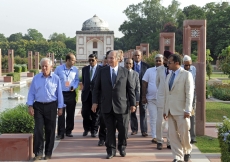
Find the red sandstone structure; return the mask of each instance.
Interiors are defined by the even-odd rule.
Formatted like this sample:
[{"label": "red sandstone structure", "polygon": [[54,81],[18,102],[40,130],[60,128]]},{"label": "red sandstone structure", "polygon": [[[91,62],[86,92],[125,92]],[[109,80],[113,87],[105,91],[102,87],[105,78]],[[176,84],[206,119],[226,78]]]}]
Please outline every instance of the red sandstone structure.
[{"label": "red sandstone structure", "polygon": [[141,43],[140,46],[140,50],[142,53],[142,55],[147,55],[145,56],[149,57],[149,44],[147,43]]},{"label": "red sandstone structure", "polygon": [[51,56],[50,58],[52,62],[52,65],[54,65],[54,53],[51,53],[50,57]]},{"label": "red sandstone structure", "polygon": [[166,49],[165,47],[168,47],[167,51],[168,50],[173,53],[175,52],[175,33],[167,32],[169,33],[160,33],[160,53],[163,54]]},{"label": "red sandstone structure", "polygon": [[33,68],[33,52],[32,51],[28,51],[28,70],[34,69]]},{"label": "red sandstone structure", "polygon": [[197,97],[196,110],[196,134],[201,136],[205,135],[205,129],[206,115],[205,111],[206,105],[206,90],[205,92],[206,86],[206,20],[185,20],[183,23],[183,54],[190,55],[191,55],[191,41],[197,41],[197,50],[198,60],[196,64],[195,65],[197,70],[196,79],[196,93]]},{"label": "red sandstone structure", "polygon": [[39,71],[39,52],[35,52],[35,69],[38,69]]},{"label": "red sandstone structure", "polygon": [[10,49],[8,51],[8,71],[9,73],[14,72],[14,50]]}]

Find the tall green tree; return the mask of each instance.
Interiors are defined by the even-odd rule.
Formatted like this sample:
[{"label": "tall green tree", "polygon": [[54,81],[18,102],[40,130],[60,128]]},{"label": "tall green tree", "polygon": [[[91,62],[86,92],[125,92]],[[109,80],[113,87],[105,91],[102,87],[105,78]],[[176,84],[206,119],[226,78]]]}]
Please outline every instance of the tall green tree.
[{"label": "tall green tree", "polygon": [[24,39],[28,40],[41,41],[45,40],[43,36],[40,32],[37,31],[39,30],[33,29],[28,29],[27,32],[27,34],[25,34]]},{"label": "tall green tree", "polygon": [[64,33],[60,34],[59,34],[55,32],[56,33],[54,33],[49,36],[49,40],[54,41],[58,41],[65,42],[67,38],[65,34]]},{"label": "tall green tree", "polygon": [[0,42],[4,42],[7,41],[6,36],[5,38],[4,34],[0,33]]},{"label": "tall green tree", "polygon": [[8,38],[9,43],[10,42],[14,42],[19,41],[23,38],[23,36],[21,32],[13,34],[11,34]]}]

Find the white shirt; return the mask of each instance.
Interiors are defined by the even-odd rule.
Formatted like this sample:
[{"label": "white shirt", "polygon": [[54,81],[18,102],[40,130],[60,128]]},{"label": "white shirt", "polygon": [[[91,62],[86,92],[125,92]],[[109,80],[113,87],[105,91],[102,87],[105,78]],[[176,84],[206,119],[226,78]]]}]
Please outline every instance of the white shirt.
[{"label": "white shirt", "polygon": [[90,66],[90,72],[91,70],[92,68],[93,70],[91,80],[93,79],[97,66],[97,64],[93,67]]},{"label": "white shirt", "polygon": [[143,80],[147,82],[148,84],[146,97],[148,101],[149,100],[156,99],[157,94],[156,79],[157,69],[156,67],[152,67],[152,68],[147,69],[142,79]]},{"label": "white shirt", "polygon": [[120,62],[119,61],[119,66],[124,67],[124,60]]}]

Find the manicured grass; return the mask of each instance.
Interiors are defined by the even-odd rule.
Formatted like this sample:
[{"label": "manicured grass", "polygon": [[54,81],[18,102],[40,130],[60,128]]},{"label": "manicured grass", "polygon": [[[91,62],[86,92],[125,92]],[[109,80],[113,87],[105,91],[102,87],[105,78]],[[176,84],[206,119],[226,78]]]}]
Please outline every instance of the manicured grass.
[{"label": "manicured grass", "polygon": [[211,78],[228,78],[228,75],[226,75],[222,73],[213,73],[212,75],[211,73]]},{"label": "manicured grass", "polygon": [[217,102],[206,102],[206,122],[222,122],[223,120],[223,116],[225,116],[230,117],[229,114],[230,116],[230,104]]},{"label": "manicured grass", "polygon": [[197,146],[202,153],[218,153],[220,152],[220,148],[218,139],[217,138],[213,138],[208,136],[198,136],[196,137],[197,143],[195,145]]}]

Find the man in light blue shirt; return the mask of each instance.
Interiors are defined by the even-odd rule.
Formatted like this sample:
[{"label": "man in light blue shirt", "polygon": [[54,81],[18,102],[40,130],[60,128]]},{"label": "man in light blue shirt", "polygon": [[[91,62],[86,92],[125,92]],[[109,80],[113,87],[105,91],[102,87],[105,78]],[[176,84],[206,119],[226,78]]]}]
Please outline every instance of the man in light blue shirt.
[{"label": "man in light blue shirt", "polygon": [[[76,61],[75,55],[71,53],[70,53],[66,55],[66,63],[55,68],[57,69],[53,72],[59,76],[61,83],[62,91],[66,108],[63,109],[63,113],[62,115],[58,117],[58,125],[57,134],[58,134],[56,138],[58,139],[62,139],[64,138],[64,134],[69,137],[73,137],[72,132],[74,128],[75,107],[76,105],[76,93],[75,91],[78,86],[79,81],[78,74],[78,70],[74,65]],[[65,111],[67,115],[65,120]],[[65,125],[66,122],[66,127]]]},{"label": "man in light blue shirt", "polygon": [[[192,107],[193,105],[193,110],[191,114],[190,121],[191,126],[190,129],[191,143],[194,144],[192,143],[197,143],[196,139],[195,126],[195,118],[196,102],[196,98],[195,89],[194,91],[194,95],[193,102]],[[194,83],[194,87],[195,87],[196,71],[195,65],[194,67],[192,64],[192,60],[190,56],[186,55],[185,55],[183,59],[183,64],[185,65],[181,66],[186,70],[190,72],[191,72],[191,73],[193,77]]]},{"label": "man in light blue shirt", "polygon": [[50,159],[51,157],[54,144],[55,133],[56,123],[57,107],[58,109],[58,116],[62,115],[62,109],[64,105],[60,79],[57,75],[51,72],[52,65],[52,61],[48,58],[43,58],[40,63],[42,70],[42,72],[34,76],[29,91],[28,95],[27,104],[29,106],[28,111],[31,116],[34,116],[35,123],[34,134],[34,145],[33,152],[35,155],[34,160],[41,160],[43,155],[44,143],[43,135],[44,136],[43,130],[45,127],[45,142],[46,140],[45,147],[45,160]]}]

